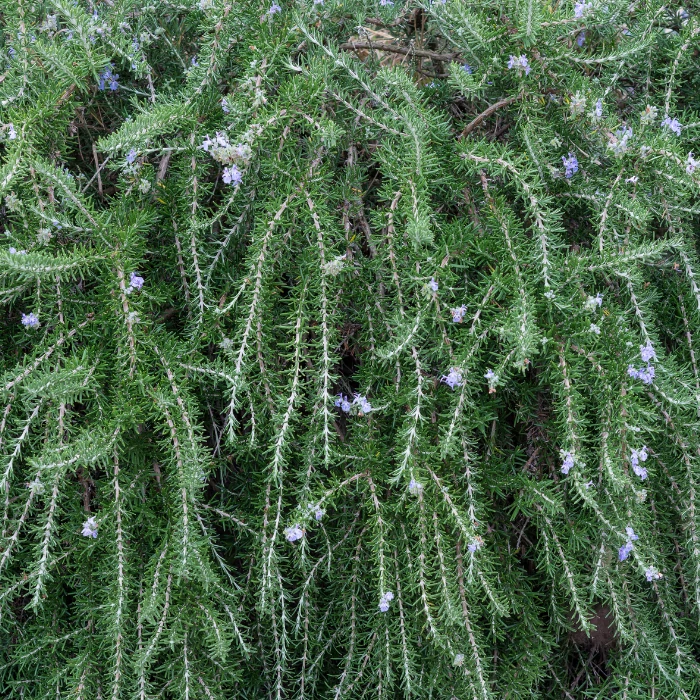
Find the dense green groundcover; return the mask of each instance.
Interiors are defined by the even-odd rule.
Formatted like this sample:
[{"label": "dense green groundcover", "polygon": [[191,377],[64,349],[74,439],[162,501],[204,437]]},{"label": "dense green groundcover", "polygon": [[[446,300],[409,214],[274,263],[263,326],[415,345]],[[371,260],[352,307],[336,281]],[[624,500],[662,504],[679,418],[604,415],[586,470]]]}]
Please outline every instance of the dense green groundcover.
[{"label": "dense green groundcover", "polygon": [[6,698],[156,699],[447,698],[697,698],[700,693],[700,259],[700,5],[631,0],[432,0],[102,0],[0,0],[3,43],[0,52],[0,696]]}]

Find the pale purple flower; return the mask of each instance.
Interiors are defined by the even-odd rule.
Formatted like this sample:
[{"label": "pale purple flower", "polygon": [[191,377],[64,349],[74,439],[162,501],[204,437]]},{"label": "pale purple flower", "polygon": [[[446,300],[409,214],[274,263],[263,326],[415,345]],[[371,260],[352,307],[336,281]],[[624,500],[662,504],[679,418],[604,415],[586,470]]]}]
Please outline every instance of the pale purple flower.
[{"label": "pale purple flower", "polygon": [[438,291],[439,287],[438,283],[437,283],[433,277],[432,276],[428,285],[431,291],[436,292]]},{"label": "pale purple flower", "polygon": [[577,36],[576,40],[577,46],[582,47],[585,41],[586,35],[586,34],[585,30],[581,30]]},{"label": "pale purple flower", "polygon": [[393,600],[394,596],[393,592],[388,591],[383,594],[380,599],[379,606],[379,610],[382,612],[387,612],[389,609],[389,603]]},{"label": "pale purple flower", "polygon": [[441,382],[443,382],[449,386],[453,390],[457,387],[462,386],[463,377],[462,373],[460,369],[456,367],[452,367],[447,375],[443,375],[441,378]]},{"label": "pale purple flower", "polygon": [[516,69],[520,72],[524,71],[526,75],[529,75],[531,68],[527,58],[524,54],[518,57],[510,55],[509,60],[507,65],[509,69]]},{"label": "pale purple flower", "polygon": [[574,18],[582,18],[586,12],[588,12],[593,7],[592,3],[588,3],[578,0],[574,6]]},{"label": "pale purple flower", "polygon": [[462,70],[469,74],[473,74],[473,70],[471,66],[467,64],[463,64],[462,66]]},{"label": "pale purple flower", "polygon": [[671,118],[667,115],[662,121],[661,125],[674,133],[678,136],[682,135],[681,134],[682,125],[680,123],[676,118]]},{"label": "pale purple flower", "polygon": [[562,465],[560,470],[564,475],[568,475],[569,471],[574,467],[575,462],[573,454],[569,451],[565,451],[561,450],[560,454],[562,458]]},{"label": "pale purple flower", "polygon": [[596,335],[600,335],[601,333],[601,328],[597,324],[591,323],[588,331]]},{"label": "pale purple flower", "polygon": [[562,156],[563,164],[565,168],[565,177],[570,178],[577,172],[579,168],[579,164],[575,154],[569,151],[568,157]]},{"label": "pale purple flower", "polygon": [[298,524],[292,526],[285,529],[284,532],[285,538],[290,542],[294,542],[304,537],[304,532]]},{"label": "pale purple flower", "polygon": [[29,315],[22,313],[22,317],[21,322],[25,327],[35,329],[40,326],[40,322],[38,317],[33,311],[28,314]]},{"label": "pale purple flower", "polygon": [[655,566],[649,566],[645,571],[645,575],[648,582],[662,578],[663,576]]},{"label": "pale purple flower", "polygon": [[359,415],[371,413],[372,407],[366,398],[366,397],[358,394],[354,394],[353,406],[357,405],[359,407],[358,412]]},{"label": "pale purple flower", "polygon": [[224,168],[222,176],[223,181],[227,184],[239,185],[242,180],[242,174],[236,165],[231,165],[230,167]]},{"label": "pale purple flower", "polygon": [[640,450],[632,449],[630,457],[630,463],[635,474],[643,480],[645,480],[648,476],[646,468],[640,465],[640,462],[645,462],[648,457],[646,446],[643,446]]},{"label": "pale purple flower", "polygon": [[631,541],[627,541],[619,550],[619,561],[625,561],[628,557],[632,550],[633,550],[634,546]]},{"label": "pale purple flower", "polygon": [[469,543],[467,547],[468,551],[473,554],[482,548],[484,541],[482,537],[476,535]]},{"label": "pale purple flower", "polygon": [[268,12],[269,15],[273,15],[282,11],[282,9],[277,3],[273,3],[269,9]]},{"label": "pale purple flower", "polygon": [[599,119],[602,118],[603,114],[603,110],[602,99],[598,99],[596,102],[594,112],[595,117]]},{"label": "pale purple flower", "polygon": [[320,506],[312,504],[308,504],[307,508],[311,511],[314,511],[314,516],[317,521],[321,520],[325,514],[325,510],[320,507]]},{"label": "pale purple flower", "polygon": [[98,89],[104,91],[107,83],[109,83],[109,87],[111,91],[116,91],[118,88],[118,81],[119,75],[112,72],[114,65],[110,64],[99,76]]},{"label": "pale purple flower", "polygon": [[626,526],[626,533],[629,541],[635,541],[639,539],[637,535],[635,533],[632,527],[628,526],[627,528]]},{"label": "pale purple flower", "polygon": [[92,537],[93,539],[97,538],[98,532],[98,528],[94,517],[89,517],[82,527],[82,535],[85,537]]},{"label": "pale purple flower", "polygon": [[464,305],[460,307],[451,309],[452,319],[454,323],[461,323],[464,319],[465,314],[468,308]]},{"label": "pale purple flower", "polygon": [[383,6],[393,6],[394,4],[393,0],[380,0],[380,5]]},{"label": "pale purple flower", "polygon": [[415,496],[419,496],[423,491],[423,485],[419,482],[412,478],[409,483],[408,488],[410,494]]},{"label": "pale purple flower", "polygon": [[459,667],[463,665],[465,657],[465,655],[461,653],[457,653],[459,654],[456,654],[453,660],[453,665]]},{"label": "pale purple flower", "polygon": [[14,126],[13,123],[9,123],[8,126],[8,139],[10,140],[14,140],[17,138],[17,134]]},{"label": "pale purple flower", "polygon": [[335,406],[340,408],[345,413],[349,413],[351,409],[352,405],[348,398],[343,395],[344,394],[339,394],[335,402]]},{"label": "pale purple flower", "polygon": [[650,385],[653,383],[655,376],[655,369],[653,365],[647,365],[647,367],[639,370],[637,374],[637,378],[642,381],[646,385]]},{"label": "pale purple flower", "polygon": [[227,114],[230,113],[230,107],[226,97],[222,98],[221,103],[222,111]]},{"label": "pale purple flower", "polygon": [[136,159],[137,155],[137,151],[133,148],[127,153],[126,159],[127,163],[132,164]]},{"label": "pale purple flower", "polygon": [[628,178],[626,178],[625,182],[628,183],[633,184],[633,185],[637,183],[639,179],[639,177],[635,175]]},{"label": "pale purple flower", "polygon": [[693,156],[692,151],[688,155],[687,159],[686,172],[690,175],[694,173],[695,169],[700,166],[700,160],[696,160]]},{"label": "pale purple flower", "polygon": [[141,290],[144,284],[144,278],[138,276],[135,272],[131,272],[130,279],[130,286],[135,289]]},{"label": "pale purple flower", "polygon": [[653,360],[657,360],[656,352],[648,339],[645,346],[640,346],[640,353],[642,361],[648,363]]}]

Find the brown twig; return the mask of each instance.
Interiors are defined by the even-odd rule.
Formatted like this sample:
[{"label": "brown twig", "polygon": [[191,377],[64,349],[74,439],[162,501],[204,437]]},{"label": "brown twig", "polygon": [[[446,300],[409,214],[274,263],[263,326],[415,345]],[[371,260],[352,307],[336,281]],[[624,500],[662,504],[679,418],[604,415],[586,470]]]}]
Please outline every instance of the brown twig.
[{"label": "brown twig", "polygon": [[349,43],[341,44],[339,48],[343,50],[352,50],[369,49],[397,53],[405,55],[414,55],[418,57],[428,58],[434,61],[449,61],[459,58],[459,53],[449,54],[441,54],[421,49],[400,47],[387,44],[364,42],[351,42]]},{"label": "brown twig", "polygon": [[468,135],[469,133],[488,117],[499,109],[510,104],[519,99],[519,95],[501,100],[487,108],[485,111],[480,114],[465,127],[458,138],[461,139]]}]

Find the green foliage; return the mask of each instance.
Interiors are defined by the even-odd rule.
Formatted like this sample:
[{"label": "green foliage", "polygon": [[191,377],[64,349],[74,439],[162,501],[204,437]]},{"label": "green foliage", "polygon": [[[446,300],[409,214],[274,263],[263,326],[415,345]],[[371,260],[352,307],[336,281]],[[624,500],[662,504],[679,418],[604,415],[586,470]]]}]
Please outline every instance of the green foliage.
[{"label": "green foliage", "polygon": [[282,6],[227,0],[0,0],[4,42],[0,56],[0,213],[5,241],[0,246],[0,682],[3,698],[267,698],[696,698],[700,690],[700,427],[698,215],[700,211],[700,7],[593,0],[589,3],[332,0],[288,0]]}]

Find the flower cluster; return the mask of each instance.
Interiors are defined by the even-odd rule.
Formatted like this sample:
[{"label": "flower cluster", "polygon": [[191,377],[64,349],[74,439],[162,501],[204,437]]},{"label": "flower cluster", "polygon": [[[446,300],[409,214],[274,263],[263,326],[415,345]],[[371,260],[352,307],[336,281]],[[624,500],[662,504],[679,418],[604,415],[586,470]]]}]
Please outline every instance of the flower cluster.
[{"label": "flower cluster", "polygon": [[456,367],[451,367],[448,374],[441,377],[441,381],[448,385],[453,390],[457,387],[461,386],[463,382],[463,375],[460,369]]},{"label": "flower cluster", "polygon": [[570,109],[572,116],[575,116],[584,114],[587,101],[586,102],[586,97],[582,95],[577,91],[570,99]]},{"label": "flower cluster", "polygon": [[608,147],[616,157],[620,157],[629,149],[629,141],[633,135],[633,131],[631,127],[623,126],[615,132],[615,134],[610,133]]},{"label": "flower cluster", "polygon": [[644,445],[640,450],[632,449],[630,457],[630,463],[635,474],[643,480],[647,478],[648,474],[646,468],[640,465],[640,462],[645,462],[648,457],[647,449]]},{"label": "flower cluster", "polygon": [[298,523],[292,526],[285,529],[284,533],[286,540],[290,542],[294,542],[303,538],[304,534],[303,530]]},{"label": "flower cluster", "polygon": [[647,105],[642,113],[640,117],[640,121],[642,125],[648,125],[653,123],[656,121],[658,114],[658,110],[655,106]]},{"label": "flower cluster", "polygon": [[586,309],[590,311],[594,311],[602,306],[603,300],[603,296],[601,293],[597,293],[595,297],[589,295],[584,305]]},{"label": "flower cluster", "polygon": [[678,136],[682,135],[681,134],[682,125],[680,123],[676,118],[670,118],[667,114],[666,117],[662,120],[661,125]]},{"label": "flower cluster", "polygon": [[130,294],[135,290],[141,290],[144,284],[144,278],[139,276],[135,272],[131,272],[130,277],[130,286],[126,288],[125,292],[128,296]]},{"label": "flower cluster", "polygon": [[355,407],[357,411],[357,415],[361,416],[369,413],[373,410],[371,405],[365,396],[358,394],[354,394],[354,398],[352,402],[350,402],[348,397],[344,396],[341,392],[335,402],[335,406],[340,408],[345,413],[350,413]]},{"label": "flower cluster", "polygon": [[82,527],[82,535],[85,537],[97,538],[98,533],[98,529],[94,515],[86,520]]},{"label": "flower cluster", "polygon": [[510,54],[509,60],[507,65],[509,69],[516,69],[521,76],[523,72],[527,75],[531,72],[531,68],[528,61],[527,57],[523,55],[519,57],[514,56]]},{"label": "flower cluster", "polygon": [[33,311],[28,314],[22,314],[21,322],[25,327],[35,329],[40,327],[40,322],[38,317]]},{"label": "flower cluster", "polygon": [[634,541],[638,540],[638,536],[634,532],[633,528],[628,526],[626,529],[627,540],[625,544],[619,549],[619,561],[625,561],[628,557],[634,547],[633,542]]},{"label": "flower cluster", "polygon": [[386,612],[389,610],[389,606],[394,597],[394,595],[391,591],[387,591],[381,596],[379,604],[379,610],[382,612]]},{"label": "flower cluster", "polygon": [[645,571],[645,575],[648,582],[655,580],[662,579],[663,575],[657,568],[652,565],[648,567]]},{"label": "flower cluster", "polygon": [[588,12],[593,9],[593,4],[589,2],[582,2],[581,0],[577,0],[574,6],[574,18],[582,18]]},{"label": "flower cluster", "polygon": [[347,257],[347,254],[343,254],[334,258],[334,259],[329,261],[323,266],[323,270],[325,274],[335,277],[344,269],[345,265],[345,261]]},{"label": "flower cluster", "polygon": [[575,460],[572,452],[568,451],[561,450],[560,453],[562,460],[561,472],[567,476],[569,472],[575,465]]},{"label": "flower cluster", "polygon": [[467,309],[468,308],[464,305],[456,308],[451,308],[452,319],[454,323],[459,323],[463,322]]},{"label": "flower cluster", "polygon": [[110,64],[99,76],[98,89],[103,92],[108,82],[111,91],[116,91],[119,86],[118,81],[119,75],[113,72],[114,64]]},{"label": "flower cluster", "polygon": [[315,520],[320,522],[325,514],[325,510],[318,505],[312,504],[308,504],[306,508],[310,511],[313,511]]},{"label": "flower cluster", "polygon": [[579,170],[579,164],[575,154],[569,151],[568,156],[562,156],[563,164],[565,168],[565,177],[568,179],[572,177]]},{"label": "flower cluster", "polygon": [[408,488],[410,494],[416,496],[420,496],[423,492],[424,487],[421,483],[412,478],[409,483]]},{"label": "flower cluster", "polygon": [[655,370],[654,366],[650,364],[652,360],[657,360],[656,352],[648,340],[646,346],[640,346],[640,353],[642,361],[647,363],[646,368],[637,369],[630,364],[627,371],[629,376],[632,378],[641,380],[644,384],[649,385],[653,383],[655,376]]},{"label": "flower cluster", "polygon": [[487,381],[489,388],[489,393],[496,393],[496,387],[500,380],[500,376],[491,369],[488,369],[484,376]]},{"label": "flower cluster", "polygon": [[600,120],[603,116],[603,106],[602,99],[598,98],[596,102],[592,116],[594,120]]},{"label": "flower cluster", "polygon": [[216,132],[214,139],[207,135],[201,145],[201,148],[207,152],[217,161],[225,166],[223,171],[222,178],[226,184],[240,185],[243,175],[239,166],[246,166],[252,157],[252,151],[249,145],[246,143],[231,144],[227,136],[222,132]]}]

